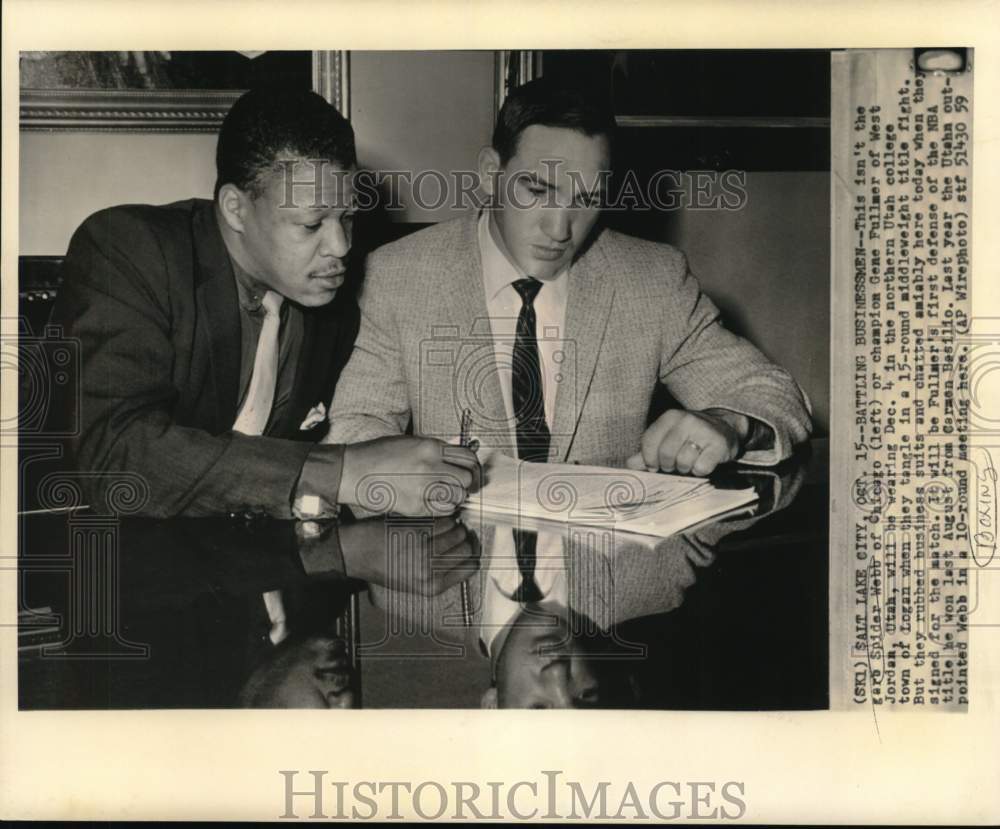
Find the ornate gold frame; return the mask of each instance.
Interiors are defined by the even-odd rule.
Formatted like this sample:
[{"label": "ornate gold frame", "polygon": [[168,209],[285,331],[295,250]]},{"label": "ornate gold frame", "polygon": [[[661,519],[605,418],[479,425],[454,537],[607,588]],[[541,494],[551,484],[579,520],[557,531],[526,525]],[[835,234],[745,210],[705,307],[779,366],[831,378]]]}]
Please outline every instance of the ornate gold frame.
[{"label": "ornate gold frame", "polygon": [[[20,91],[20,129],[26,130],[160,132],[216,132],[233,102],[242,94],[242,90],[63,90],[40,89]],[[312,86],[346,116],[348,103],[349,59],[347,51],[313,51],[312,56]]]}]

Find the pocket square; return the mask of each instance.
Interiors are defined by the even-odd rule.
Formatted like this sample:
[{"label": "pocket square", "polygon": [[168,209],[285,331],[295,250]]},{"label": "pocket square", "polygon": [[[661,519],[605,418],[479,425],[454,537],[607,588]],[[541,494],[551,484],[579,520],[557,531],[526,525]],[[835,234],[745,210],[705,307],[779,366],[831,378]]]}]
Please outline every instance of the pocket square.
[{"label": "pocket square", "polygon": [[307,430],[312,428],[326,419],[327,415],[326,407],[324,403],[320,402],[310,409],[299,428],[301,430]]}]

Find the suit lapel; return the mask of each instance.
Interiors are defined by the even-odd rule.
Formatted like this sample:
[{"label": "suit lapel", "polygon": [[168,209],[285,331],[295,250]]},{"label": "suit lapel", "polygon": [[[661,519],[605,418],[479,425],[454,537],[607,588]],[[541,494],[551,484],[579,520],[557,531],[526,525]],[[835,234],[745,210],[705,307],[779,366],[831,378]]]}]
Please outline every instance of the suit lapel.
[{"label": "suit lapel", "polygon": [[274,426],[272,433],[278,437],[295,437],[299,431],[299,425],[310,409],[318,403],[329,405],[333,392],[333,372],[339,373],[340,366],[333,366],[335,360],[343,361],[343,351],[351,345],[341,341],[354,332],[347,318],[348,311],[339,312],[330,306],[317,309],[304,309],[303,314],[303,338],[300,352],[297,359],[291,400],[279,422]]},{"label": "suit lapel", "polygon": [[[492,335],[483,285],[482,262],[477,233],[478,214],[473,213],[462,223],[458,257],[450,251],[444,252],[445,294],[450,310],[449,319],[458,322],[458,335],[465,341],[489,343],[492,351]],[[473,415],[473,434],[487,427],[496,435],[497,424],[505,424],[506,438],[515,446],[513,430],[507,416],[497,372],[489,370],[477,372],[475,389],[468,388],[467,377],[460,378],[457,387],[479,396],[473,401],[456,401],[471,408]],[[481,368],[484,362],[480,359],[462,360],[461,366]]]},{"label": "suit lapel", "polygon": [[598,238],[573,265],[570,274],[566,313],[564,338],[575,351],[575,382],[561,384],[556,397],[553,425],[553,445],[558,447],[557,459],[565,462],[570,451],[603,345],[615,293],[612,274]]},{"label": "suit lapel", "polygon": [[240,327],[237,292],[232,267],[219,230],[212,203],[207,203],[194,216],[193,223],[196,264],[196,299],[199,315],[199,325],[208,344],[210,370],[216,405],[216,421],[214,431],[221,432],[231,427],[236,411],[240,364]]},{"label": "suit lapel", "polygon": [[[313,393],[316,379],[325,376],[330,356],[330,349],[323,349],[317,346],[317,339],[328,340],[331,327],[323,324],[324,320],[316,313],[306,310],[302,314],[303,333],[300,351],[295,358],[295,373],[290,400],[282,416],[268,433],[278,437],[292,437],[296,431],[296,419],[301,422],[302,408],[312,406],[306,402]],[[321,401],[317,399],[313,404]]]}]

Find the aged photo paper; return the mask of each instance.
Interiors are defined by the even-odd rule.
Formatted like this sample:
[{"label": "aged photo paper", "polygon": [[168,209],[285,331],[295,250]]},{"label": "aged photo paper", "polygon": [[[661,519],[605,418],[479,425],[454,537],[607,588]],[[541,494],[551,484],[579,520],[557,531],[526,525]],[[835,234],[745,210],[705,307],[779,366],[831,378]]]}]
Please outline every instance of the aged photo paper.
[{"label": "aged photo paper", "polygon": [[[3,9],[0,445],[0,816],[11,819],[485,820],[994,825],[1000,818],[1000,569],[996,487],[1000,440],[1000,186],[1000,44],[994,2],[789,3],[324,3],[317,0],[223,3],[9,0]],[[466,514],[483,550],[524,530],[563,539],[569,565],[538,570],[535,587],[565,596],[567,627],[583,618],[593,642],[560,662],[595,681],[564,706],[531,692],[517,705],[499,655],[513,641],[548,671],[544,648],[510,627],[531,601],[520,587],[456,572],[440,590],[424,572],[340,562],[352,586],[323,619],[326,638],[287,637],[278,582],[306,590],[325,532],[311,519],[283,529],[235,508],[225,519],[147,515],[143,476],[120,473],[102,514],[81,510],[80,471],[63,466],[62,442],[79,436],[79,422],[43,427],[49,408],[25,389],[66,387],[81,369],[79,348],[48,324],[70,238],[88,214],[115,205],[213,198],[217,129],[243,90],[279,76],[287,90],[316,92],[348,118],[357,133],[359,165],[384,170],[473,169],[508,92],[543,77],[608,78],[626,107],[621,144],[648,180],[654,159],[679,178],[682,201],[634,225],[651,238],[683,248],[725,323],[789,372],[809,402],[813,433],[785,464],[712,479],[737,507],[666,539],[614,534],[612,518],[652,493],[587,481],[590,493],[615,493],[615,509],[587,506],[587,532],[567,520]],[[380,231],[380,244],[460,218],[462,204],[423,204],[415,188]],[[284,678],[337,684],[321,711],[289,693]],[[385,549],[406,552],[427,523],[386,522]],[[419,346],[434,369],[458,335],[449,328]],[[299,430],[323,423],[333,402],[319,400]],[[252,596],[257,629],[249,637],[240,591]],[[606,708],[591,711],[481,710],[508,707]],[[539,560],[563,560],[563,548],[538,545]],[[463,413],[461,435],[441,434],[445,443],[470,444]],[[36,599],[54,583],[69,601]],[[608,223],[632,232],[625,209]],[[550,490],[557,507],[567,491],[561,479]],[[454,99],[428,108],[437,88]]]},{"label": "aged photo paper", "polygon": [[[852,335],[833,334],[842,380],[853,365],[852,384],[835,389],[844,423],[850,421],[848,474],[852,489],[851,531],[844,537],[855,561],[841,573],[833,572],[832,606],[841,626],[832,633],[831,703],[836,708],[871,703],[872,710],[928,704],[950,710],[968,709],[968,631],[980,580],[988,571],[994,550],[994,474],[988,452],[969,452],[970,360],[975,361],[970,291],[972,75],[926,75],[912,68],[916,59],[912,50],[854,50],[834,56],[835,117],[844,119],[834,126],[835,302],[853,298],[852,324]],[[842,286],[850,273],[854,290]]]}]

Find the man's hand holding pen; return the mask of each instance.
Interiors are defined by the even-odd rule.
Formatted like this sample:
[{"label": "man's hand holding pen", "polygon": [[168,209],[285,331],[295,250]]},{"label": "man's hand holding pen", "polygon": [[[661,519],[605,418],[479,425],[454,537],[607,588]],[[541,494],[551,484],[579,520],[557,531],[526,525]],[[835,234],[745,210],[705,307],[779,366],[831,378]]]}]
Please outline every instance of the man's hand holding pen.
[{"label": "man's hand holding pen", "polygon": [[391,512],[406,516],[448,515],[454,512],[465,500],[468,493],[478,484],[479,464],[475,452],[469,446],[458,446],[435,439],[406,436],[395,436],[349,445],[345,449],[342,475],[338,496],[339,503],[360,507],[371,512]]}]

